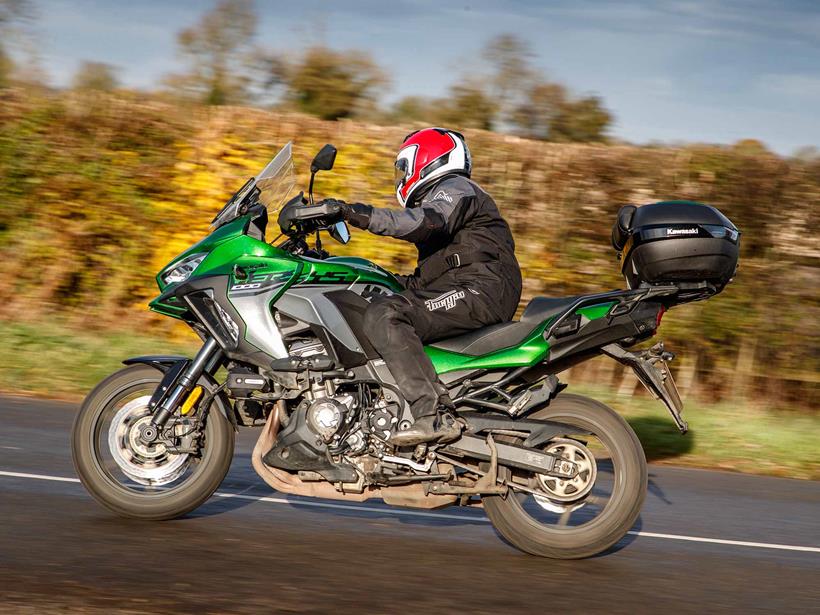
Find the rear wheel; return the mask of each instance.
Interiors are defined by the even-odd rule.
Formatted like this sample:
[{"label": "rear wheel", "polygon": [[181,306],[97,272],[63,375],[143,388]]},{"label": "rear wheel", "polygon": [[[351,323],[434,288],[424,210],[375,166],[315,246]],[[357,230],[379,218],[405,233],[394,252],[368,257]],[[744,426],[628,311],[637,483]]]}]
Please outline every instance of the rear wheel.
[{"label": "rear wheel", "polygon": [[499,475],[528,490],[512,490],[505,496],[484,497],[484,506],[489,519],[500,534],[515,547],[532,554],[551,558],[570,559],[589,557],[607,549],[623,537],[636,521],[646,495],[647,471],[644,453],[638,438],[621,416],[604,404],[582,396],[568,394],[560,396],[530,418],[553,420],[578,427],[593,434],[566,434],[566,438],[554,439],[545,445],[544,450],[576,463],[580,471],[573,480],[563,481],[546,476],[499,467]]},{"label": "rear wheel", "polygon": [[150,366],[134,365],[118,371],[100,383],[86,398],[75,421],[72,432],[72,451],[75,467],[84,486],[102,504],[122,516],[152,520],[170,519],[186,514],[206,501],[220,485],[229,469],[234,449],[234,431],[223,413],[231,409],[222,407],[220,398],[216,397],[207,416],[201,416],[199,408],[185,418],[175,417],[166,427],[174,446],[156,442],[146,446],[139,437],[140,427],[152,418],[147,403],[164,375]]}]

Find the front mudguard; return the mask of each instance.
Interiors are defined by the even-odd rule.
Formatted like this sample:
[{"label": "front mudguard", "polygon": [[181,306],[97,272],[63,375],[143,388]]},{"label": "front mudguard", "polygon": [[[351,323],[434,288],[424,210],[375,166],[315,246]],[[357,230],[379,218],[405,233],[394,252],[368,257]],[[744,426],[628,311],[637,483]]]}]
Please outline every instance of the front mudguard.
[{"label": "front mudguard", "polygon": [[[176,355],[147,355],[125,359],[122,364],[129,365],[144,364],[163,372],[165,375],[149,403],[149,407],[153,408],[165,392],[173,387],[190,361],[187,357]],[[234,409],[228,397],[219,387],[218,381],[208,373],[201,373],[199,384],[204,386],[209,393],[214,394],[214,401],[219,400],[217,406],[236,431],[238,431],[238,420]]]}]

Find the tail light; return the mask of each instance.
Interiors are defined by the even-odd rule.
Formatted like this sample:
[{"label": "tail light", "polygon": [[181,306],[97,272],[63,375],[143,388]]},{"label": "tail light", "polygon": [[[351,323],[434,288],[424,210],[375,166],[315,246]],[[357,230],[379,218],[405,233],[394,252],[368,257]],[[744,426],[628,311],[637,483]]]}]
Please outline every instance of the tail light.
[{"label": "tail light", "polygon": [[657,314],[656,319],[656,324],[655,329],[657,330],[660,326],[663,316],[666,312],[666,308],[663,306],[661,306]]}]

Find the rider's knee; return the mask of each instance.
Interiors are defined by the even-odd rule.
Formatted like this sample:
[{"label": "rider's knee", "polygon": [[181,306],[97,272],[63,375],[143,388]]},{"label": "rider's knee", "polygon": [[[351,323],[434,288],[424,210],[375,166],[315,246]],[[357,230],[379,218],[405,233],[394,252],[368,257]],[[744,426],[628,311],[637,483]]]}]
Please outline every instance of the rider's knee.
[{"label": "rider's knee", "polygon": [[372,341],[375,339],[381,339],[387,331],[401,320],[407,304],[408,303],[395,295],[390,297],[382,297],[374,298],[366,310],[364,316],[364,326],[368,336]]}]

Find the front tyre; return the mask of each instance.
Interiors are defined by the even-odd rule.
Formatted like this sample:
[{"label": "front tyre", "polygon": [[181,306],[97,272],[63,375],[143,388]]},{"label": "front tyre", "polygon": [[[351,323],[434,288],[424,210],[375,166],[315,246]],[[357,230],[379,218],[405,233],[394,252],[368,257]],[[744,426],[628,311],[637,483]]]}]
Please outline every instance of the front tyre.
[{"label": "front tyre", "polygon": [[133,365],[116,372],[101,382],[86,398],[74,423],[72,431],[72,453],[75,467],[82,483],[92,496],[109,509],[122,516],[150,520],[163,520],[182,516],[204,503],[216,490],[229,470],[234,450],[234,432],[224,414],[229,411],[217,395],[207,416],[202,417],[199,409],[172,425],[175,447],[157,443],[147,446],[139,440],[139,427],[151,417],[146,404],[164,375],[150,366]]},{"label": "front tyre", "polygon": [[499,475],[528,488],[528,492],[511,490],[506,497],[492,496],[483,498],[485,511],[496,530],[512,545],[530,554],[559,559],[574,559],[592,556],[609,548],[624,536],[634,524],[640,512],[647,491],[647,470],[644,452],[635,433],[622,417],[606,405],[580,395],[564,394],[552,401],[549,406],[528,418],[558,421],[588,430],[592,435],[573,435],[548,442],[544,448],[578,464],[581,469],[574,481],[560,481],[541,475],[535,475],[499,467]]}]

